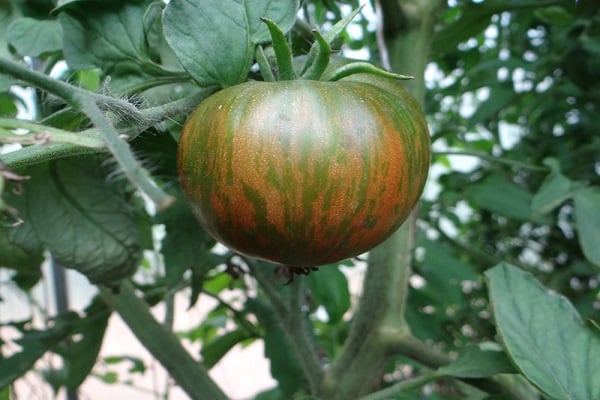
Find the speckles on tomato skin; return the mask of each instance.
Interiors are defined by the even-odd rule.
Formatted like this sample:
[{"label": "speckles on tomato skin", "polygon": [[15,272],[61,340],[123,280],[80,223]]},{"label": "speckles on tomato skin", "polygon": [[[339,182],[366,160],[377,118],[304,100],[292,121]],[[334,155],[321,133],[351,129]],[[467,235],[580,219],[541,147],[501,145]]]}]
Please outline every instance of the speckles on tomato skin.
[{"label": "speckles on tomato skin", "polygon": [[[272,84],[255,83],[236,88],[233,97],[224,89],[214,102],[207,98],[205,106],[214,111],[200,114],[203,121],[186,124],[181,142],[186,151],[180,149],[180,165],[190,166],[194,157],[206,158],[193,166],[195,178],[181,180],[199,221],[218,239],[242,253],[283,263],[313,265],[331,262],[362,253],[388,236],[410,212],[410,208],[420,193],[419,182],[409,182],[408,177],[430,160],[410,164],[405,157],[408,152],[419,154],[428,151],[417,147],[424,141],[408,139],[406,130],[422,129],[421,122],[402,128],[408,108],[397,110],[391,104],[397,99],[382,89],[365,90],[363,86],[320,83],[286,82],[276,96]],[[193,144],[202,148],[195,156],[189,147]],[[348,114],[344,108],[349,106],[354,111]],[[193,141],[183,137],[194,136]]]}]

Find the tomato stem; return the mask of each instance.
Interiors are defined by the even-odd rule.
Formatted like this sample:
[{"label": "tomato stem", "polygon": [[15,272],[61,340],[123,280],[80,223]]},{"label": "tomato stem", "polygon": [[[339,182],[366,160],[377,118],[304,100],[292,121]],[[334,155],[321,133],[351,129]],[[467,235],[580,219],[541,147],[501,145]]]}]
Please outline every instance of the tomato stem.
[{"label": "tomato stem", "polygon": [[283,32],[274,21],[265,17],[260,18],[267,26],[271,35],[273,48],[274,49],[277,62],[279,80],[293,80],[296,78],[293,66],[292,52],[286,40],[285,35]]},{"label": "tomato stem", "polygon": [[131,283],[123,282],[117,295],[110,289],[99,285],[102,299],[119,314],[129,328],[144,346],[164,367],[191,399],[204,399],[227,400],[226,396],[210,377],[207,370],[185,350],[180,341],[174,333],[158,322],[150,312],[147,304],[137,296]]}]

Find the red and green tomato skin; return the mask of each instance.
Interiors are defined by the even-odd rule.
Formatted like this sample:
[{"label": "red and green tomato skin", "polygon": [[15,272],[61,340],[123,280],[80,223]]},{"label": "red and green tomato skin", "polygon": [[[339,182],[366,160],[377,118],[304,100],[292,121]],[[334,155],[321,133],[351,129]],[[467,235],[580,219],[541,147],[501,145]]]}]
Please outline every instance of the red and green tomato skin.
[{"label": "red and green tomato skin", "polygon": [[194,214],[202,226],[218,240],[239,253],[282,264],[305,267],[327,264],[364,253],[391,235],[407,217],[422,193],[430,162],[430,141],[426,123],[416,103],[397,81],[360,74],[334,82],[306,81],[249,82],[224,89],[202,102],[189,118],[181,136],[178,154],[178,166],[182,187]]}]

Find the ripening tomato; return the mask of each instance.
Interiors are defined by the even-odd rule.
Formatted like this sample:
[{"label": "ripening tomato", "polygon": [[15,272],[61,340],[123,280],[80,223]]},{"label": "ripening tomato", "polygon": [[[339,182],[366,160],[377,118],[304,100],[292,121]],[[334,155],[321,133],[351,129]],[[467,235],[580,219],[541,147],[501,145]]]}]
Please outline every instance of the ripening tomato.
[{"label": "ripening tomato", "polygon": [[389,237],[406,219],[422,193],[430,162],[430,139],[426,123],[417,103],[397,81],[368,74],[355,74],[334,82],[299,80],[272,82],[249,82],[226,88],[203,101],[188,119],[181,136],[178,153],[179,176],[187,199],[200,224],[215,238],[239,253],[286,265],[302,267],[318,266],[361,254]]}]

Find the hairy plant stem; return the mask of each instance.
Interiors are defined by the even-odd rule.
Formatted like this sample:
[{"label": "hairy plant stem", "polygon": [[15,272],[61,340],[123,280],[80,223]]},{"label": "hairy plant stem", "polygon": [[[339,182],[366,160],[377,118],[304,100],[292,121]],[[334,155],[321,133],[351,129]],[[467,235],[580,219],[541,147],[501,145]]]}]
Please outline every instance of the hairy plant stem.
[{"label": "hairy plant stem", "polygon": [[[94,136],[103,144],[101,148],[82,147],[79,145],[59,143],[24,147],[19,150],[2,155],[2,159],[6,165],[12,168],[19,168],[38,163],[71,156],[104,152],[107,151],[106,145],[100,136],[100,131],[96,128],[92,128],[87,130],[71,134],[79,136],[89,135]],[[132,126],[119,129],[120,136],[132,140],[145,130],[155,124],[174,116],[188,112],[204,99],[218,89],[215,87],[209,87],[191,95],[172,102],[140,110],[143,123],[138,123]],[[30,122],[29,123],[42,127],[44,126]]]},{"label": "hairy plant stem", "polygon": [[166,328],[153,317],[147,304],[136,295],[131,283],[126,282],[121,285],[118,295],[110,289],[100,286],[100,292],[104,301],[120,315],[123,320],[138,339],[151,354],[160,362],[170,375],[181,387],[191,399],[198,400],[210,399],[219,400],[227,400],[227,397],[209,376],[207,370],[185,350],[180,341],[174,333]]},{"label": "hairy plant stem", "polygon": [[305,313],[301,310],[303,286],[301,277],[295,277],[291,284],[290,305],[286,305],[284,299],[276,289],[272,281],[272,277],[267,275],[267,269],[258,265],[252,260],[246,258],[246,262],[259,285],[269,300],[276,316],[283,328],[297,356],[310,387],[311,394],[316,395],[319,391],[323,374],[322,366],[317,355],[313,345],[307,335],[306,328],[304,322]]},{"label": "hairy plant stem", "polygon": [[[141,125],[154,124],[156,120],[147,118],[139,109],[129,102],[98,94],[89,92],[30,69],[16,62],[0,58],[0,71],[22,80],[36,87],[59,97],[76,110],[83,112],[100,132],[107,148],[117,161],[130,181],[149,197],[156,205],[159,210],[166,208],[175,200],[156,184],[149,173],[135,158],[128,144],[121,138],[119,133],[114,126],[101,111],[107,110],[120,115],[125,115],[131,120],[141,122]],[[60,151],[64,154],[66,148],[62,147]]]}]

